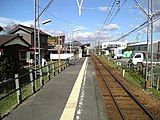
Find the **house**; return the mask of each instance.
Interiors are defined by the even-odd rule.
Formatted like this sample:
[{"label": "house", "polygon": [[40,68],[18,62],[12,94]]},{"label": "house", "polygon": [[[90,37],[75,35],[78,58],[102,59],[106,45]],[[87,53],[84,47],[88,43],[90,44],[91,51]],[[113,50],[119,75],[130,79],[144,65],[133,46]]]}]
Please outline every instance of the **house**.
[{"label": "house", "polygon": [[122,51],[127,47],[127,43],[125,42],[116,41],[114,42],[103,42],[102,45],[102,50],[103,54],[107,55],[111,54],[111,56],[115,58],[119,58],[123,57],[123,55]]},{"label": "house", "polygon": [[[127,45],[127,48],[131,49],[134,53],[135,52],[141,51],[139,52],[143,51],[147,51],[147,42],[145,41],[146,42],[142,42],[132,43]],[[156,40],[158,41],[153,41],[153,53],[156,57],[157,56],[158,59],[160,59],[159,56],[160,58],[160,40]],[[149,51],[151,51],[151,42],[149,42]]]},{"label": "house", "polygon": [[67,48],[65,42],[65,36],[63,35],[61,36],[49,37],[48,41],[48,45],[49,49],[48,48],[49,54],[57,54],[58,53],[58,49],[60,45],[61,53],[65,53],[66,50],[67,52]]},{"label": "house", "polygon": [[[33,53],[34,49],[34,29],[33,27],[29,27],[22,25],[18,24],[20,25],[18,25],[9,32],[11,34],[20,34],[18,35],[23,36],[24,41],[25,40],[31,45],[30,50],[32,51],[31,53],[31,57],[33,60],[34,56],[34,51]],[[40,54],[41,58],[45,58],[47,54],[48,50],[48,38],[50,35],[40,30]]]},{"label": "house", "polygon": [[[129,44],[128,43],[128,47],[129,47],[134,51],[147,51],[147,42],[145,41],[146,42],[141,42],[135,43],[131,44],[133,43]],[[153,41],[153,52],[155,53],[160,52],[160,42],[158,39],[157,41]],[[149,41],[149,50],[151,50],[151,44]]]},{"label": "house", "polygon": [[0,56],[2,56],[2,55],[9,58],[10,60],[15,61],[19,61],[23,63],[25,63],[27,58],[27,53],[29,50],[29,49],[31,46],[27,41],[23,39],[23,37],[18,34],[9,34],[5,35],[0,35]]}]

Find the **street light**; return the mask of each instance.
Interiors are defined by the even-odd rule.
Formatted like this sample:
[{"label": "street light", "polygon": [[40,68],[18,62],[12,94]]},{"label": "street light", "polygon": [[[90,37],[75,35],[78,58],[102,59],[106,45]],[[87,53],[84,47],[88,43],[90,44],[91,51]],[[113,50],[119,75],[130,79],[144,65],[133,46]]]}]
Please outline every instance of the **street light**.
[{"label": "street light", "polygon": [[51,19],[48,19],[42,22],[43,25],[48,23],[51,22]]}]

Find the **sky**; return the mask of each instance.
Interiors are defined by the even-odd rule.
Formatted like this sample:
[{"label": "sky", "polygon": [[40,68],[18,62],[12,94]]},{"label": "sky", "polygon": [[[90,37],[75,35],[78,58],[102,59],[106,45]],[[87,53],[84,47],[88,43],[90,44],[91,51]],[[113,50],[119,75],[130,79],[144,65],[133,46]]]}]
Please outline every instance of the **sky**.
[{"label": "sky", "polygon": [[[80,16],[78,13],[78,6],[76,0],[53,0],[52,4],[49,7],[42,15],[40,18],[40,29],[54,36],[64,34],[66,35],[66,42],[73,40],[77,40],[83,43],[91,43],[92,47],[93,46],[97,45],[97,41],[103,42],[108,41],[112,41],[132,30],[147,20],[147,19],[143,12],[139,9],[134,7],[135,5],[134,0],[87,0],[83,0],[82,9],[82,13]],[[0,25],[6,29],[11,27],[15,24],[22,24],[28,26],[34,25],[34,0],[1,0],[0,5]],[[141,41],[146,41],[146,30],[145,28],[138,31],[121,40],[126,41],[133,42],[138,40]],[[160,39],[160,19],[154,25],[154,40]],[[39,0],[40,4],[40,13],[46,6],[50,0]],[[153,12],[157,12],[160,8],[160,0],[154,0],[154,6]],[[147,11],[147,0],[136,0],[142,6],[145,11]],[[48,19],[52,19],[50,23],[43,25],[42,22]],[[114,1],[119,2],[119,4],[114,4]],[[111,14],[108,16],[109,12]],[[113,4],[114,6],[112,10]]]}]

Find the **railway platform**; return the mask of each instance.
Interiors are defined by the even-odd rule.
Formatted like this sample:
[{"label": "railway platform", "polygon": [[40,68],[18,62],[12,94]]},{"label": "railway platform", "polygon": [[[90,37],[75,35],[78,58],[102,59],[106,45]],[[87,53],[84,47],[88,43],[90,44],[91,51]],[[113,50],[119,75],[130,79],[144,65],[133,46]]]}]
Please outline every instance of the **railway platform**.
[{"label": "railway platform", "polygon": [[3,119],[6,120],[74,120],[106,120],[107,118],[100,93],[98,84],[96,80],[95,79],[93,69],[92,67],[90,58],[86,57],[79,60],[63,71],[48,82],[42,89],[25,101],[19,106],[15,109],[7,116]]}]

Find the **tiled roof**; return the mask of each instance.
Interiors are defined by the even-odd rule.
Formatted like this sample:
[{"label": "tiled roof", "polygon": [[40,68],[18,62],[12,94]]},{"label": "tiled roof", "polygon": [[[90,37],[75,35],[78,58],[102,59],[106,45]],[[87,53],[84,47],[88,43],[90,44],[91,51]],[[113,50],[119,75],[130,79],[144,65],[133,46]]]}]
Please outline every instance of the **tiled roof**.
[{"label": "tiled roof", "polygon": [[[20,25],[18,25],[13,29],[9,32],[9,33],[13,34],[20,29],[25,30],[23,31],[27,31],[31,33],[34,33],[34,28],[30,27],[29,27],[22,25],[18,24]],[[48,36],[50,35],[40,30],[40,34],[43,35],[47,35]]]},{"label": "tiled roof", "polygon": [[26,44],[31,45],[23,39],[22,36],[21,36],[18,34],[8,34],[6,35],[0,35],[0,46],[3,45],[17,37],[22,39]]},{"label": "tiled roof", "polygon": [[2,45],[6,43],[7,42],[8,42],[13,39],[17,37],[19,35],[15,34],[9,34],[7,35],[0,35],[0,45]]}]

